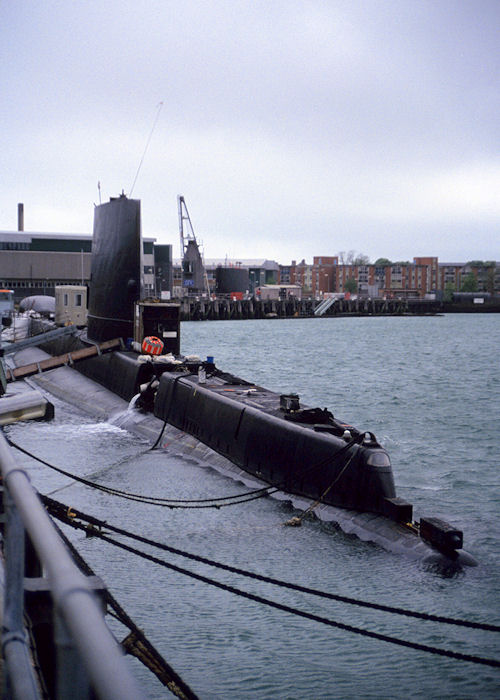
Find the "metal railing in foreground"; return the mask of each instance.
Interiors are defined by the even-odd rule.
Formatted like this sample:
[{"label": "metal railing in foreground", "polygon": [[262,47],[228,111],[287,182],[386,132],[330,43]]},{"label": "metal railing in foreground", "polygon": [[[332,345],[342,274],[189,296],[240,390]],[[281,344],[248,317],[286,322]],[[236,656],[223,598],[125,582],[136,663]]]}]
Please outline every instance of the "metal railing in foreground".
[{"label": "metal railing in foreground", "polygon": [[93,697],[90,686],[101,700],[136,700],[146,695],[139,688],[125,661],[122,651],[104,621],[102,609],[87,578],[80,572],[58,534],[30,482],[27,472],[17,465],[4,436],[0,433],[0,468],[3,479],[6,522],[4,545],[5,567],[5,584],[2,641],[4,668],[5,697],[25,700],[39,698],[39,691],[31,660],[23,622],[24,606],[25,541],[26,532],[43,569],[53,602],[55,639],[54,644],[57,700],[69,698],[82,700]]}]

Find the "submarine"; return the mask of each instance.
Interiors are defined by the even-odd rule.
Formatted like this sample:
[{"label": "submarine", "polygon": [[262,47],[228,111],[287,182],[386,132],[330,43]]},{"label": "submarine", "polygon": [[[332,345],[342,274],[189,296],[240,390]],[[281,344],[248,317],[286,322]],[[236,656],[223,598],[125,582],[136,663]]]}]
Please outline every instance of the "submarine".
[{"label": "submarine", "polygon": [[[95,207],[87,331],[38,344],[38,349],[54,356],[90,346],[97,347],[96,355],[74,363],[73,368],[52,369],[48,374],[64,377],[76,370],[93,384],[97,383],[121,399],[125,406],[133,400],[136,414],[123,427],[151,436],[154,431],[164,430],[164,445],[175,443],[177,451],[190,455],[249,486],[267,487],[274,498],[290,501],[295,508],[338,524],[343,530],[397,552],[434,563],[442,562],[459,567],[477,565],[475,558],[463,549],[463,532],[438,517],[423,517],[414,521],[412,504],[397,496],[390,457],[372,432],[362,431],[324,409],[303,406],[296,394],[278,394],[218,368],[212,359],[180,355],[179,305],[143,299],[140,201],[122,195]],[[119,338],[121,347],[105,354],[99,351],[100,344]],[[62,378],[59,387],[62,396],[71,400],[70,390]],[[57,379],[44,383],[47,391],[56,391]]]}]

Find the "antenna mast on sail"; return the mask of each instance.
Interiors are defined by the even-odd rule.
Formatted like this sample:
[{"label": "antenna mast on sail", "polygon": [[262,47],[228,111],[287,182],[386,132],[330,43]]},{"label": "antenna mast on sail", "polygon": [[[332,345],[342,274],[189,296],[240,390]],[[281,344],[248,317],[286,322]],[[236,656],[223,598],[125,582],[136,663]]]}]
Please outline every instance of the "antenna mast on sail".
[{"label": "antenna mast on sail", "polygon": [[163,105],[162,100],[157,106],[157,111],[155,119],[152,128],[150,132],[141,158],[139,164],[134,180],[130,189],[129,197],[131,198],[136,182],[144,160],[152,137]]}]

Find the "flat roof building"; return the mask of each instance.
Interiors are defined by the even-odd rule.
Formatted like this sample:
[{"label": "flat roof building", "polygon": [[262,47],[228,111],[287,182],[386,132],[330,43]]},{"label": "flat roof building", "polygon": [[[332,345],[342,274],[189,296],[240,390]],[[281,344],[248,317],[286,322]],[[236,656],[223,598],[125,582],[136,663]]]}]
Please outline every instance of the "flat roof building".
[{"label": "flat roof building", "polygon": [[[89,283],[91,265],[92,235],[82,234],[0,231],[0,286],[13,290],[16,303],[26,296],[35,295],[46,295],[55,296],[55,285],[85,285]],[[155,288],[154,265],[154,243],[157,239],[143,237],[143,264],[144,286],[146,295],[153,296]]]}]

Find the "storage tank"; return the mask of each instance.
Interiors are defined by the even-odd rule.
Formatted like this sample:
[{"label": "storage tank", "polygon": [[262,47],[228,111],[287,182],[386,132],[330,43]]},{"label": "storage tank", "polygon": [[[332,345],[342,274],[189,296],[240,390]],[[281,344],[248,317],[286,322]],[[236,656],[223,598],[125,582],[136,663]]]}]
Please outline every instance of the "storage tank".
[{"label": "storage tank", "polygon": [[216,270],[216,293],[221,294],[228,294],[235,292],[244,293],[249,290],[249,272],[247,268],[235,267],[218,267]]}]

